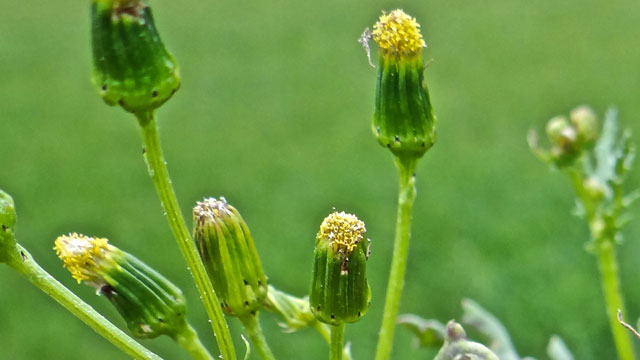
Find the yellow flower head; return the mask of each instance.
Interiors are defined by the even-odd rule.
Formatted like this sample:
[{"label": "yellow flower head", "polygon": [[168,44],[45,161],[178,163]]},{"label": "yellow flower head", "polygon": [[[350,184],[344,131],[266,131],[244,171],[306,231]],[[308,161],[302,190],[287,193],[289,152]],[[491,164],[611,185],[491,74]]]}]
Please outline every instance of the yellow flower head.
[{"label": "yellow flower head", "polygon": [[83,280],[88,281],[91,285],[100,286],[104,281],[100,274],[100,270],[106,261],[109,261],[113,253],[119,250],[108,243],[108,239],[89,237],[81,234],[71,233],[70,234],[61,236],[56,239],[54,249],[59,258],[64,262],[64,266],[79,283]]},{"label": "yellow flower head", "polygon": [[357,245],[361,243],[366,230],[364,222],[358,219],[355,215],[342,212],[334,212],[323,220],[318,234],[318,238],[327,240],[335,253],[341,252],[347,255],[351,254]]},{"label": "yellow flower head", "polygon": [[420,26],[414,18],[408,15],[398,8],[388,14],[384,13],[380,17],[378,22],[374,25],[374,29],[371,35],[383,53],[394,55],[400,57],[418,55],[426,45],[419,30]]}]

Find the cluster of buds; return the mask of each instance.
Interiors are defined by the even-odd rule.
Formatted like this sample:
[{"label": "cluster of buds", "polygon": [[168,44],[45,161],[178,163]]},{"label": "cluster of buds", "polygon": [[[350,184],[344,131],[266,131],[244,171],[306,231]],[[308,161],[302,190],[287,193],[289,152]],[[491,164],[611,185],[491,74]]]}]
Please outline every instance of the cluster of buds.
[{"label": "cluster of buds", "polygon": [[226,314],[239,317],[254,315],[265,299],[267,292],[267,279],[262,268],[260,260],[248,227],[237,210],[223,199],[207,198],[200,202],[193,208],[194,226],[193,235],[199,252],[216,293],[221,302],[222,308]]},{"label": "cluster of buds", "polygon": [[315,246],[313,272],[310,296],[310,309],[319,321],[332,325],[338,325],[357,321],[366,313],[370,304],[370,290],[366,275],[366,264],[369,254],[369,241],[363,237],[366,231],[365,224],[354,215],[343,212],[334,212],[325,218],[316,237]]},{"label": "cluster of buds", "polygon": [[363,45],[371,37],[379,47],[379,64],[373,126],[373,131],[381,145],[388,148],[398,157],[413,159],[420,158],[436,142],[436,119],[433,112],[428,90],[424,78],[424,67],[422,52],[426,45],[420,32],[420,26],[415,19],[398,9],[381,16],[371,32],[367,29],[362,39]]},{"label": "cluster of buds", "polygon": [[187,326],[185,300],[181,290],[157,272],[132,255],[127,253],[108,243],[108,239],[83,236],[76,233],[57,237],[54,249],[63,262],[64,266],[79,283],[83,281],[88,285],[97,288],[97,295],[104,295],[116,308],[127,324],[128,329],[138,338],[153,338],[163,334],[175,338],[182,334]]},{"label": "cluster of buds", "polygon": [[533,151],[543,160],[550,163],[559,168],[570,166],[586,151],[592,149],[599,135],[598,121],[596,116],[592,109],[586,106],[579,106],[571,112],[569,118],[562,116],[557,116],[549,120],[546,126],[546,133],[550,146],[549,150],[541,149],[538,145],[537,136],[535,132],[531,131],[529,135],[529,144]]},{"label": "cluster of buds", "polygon": [[155,26],[151,11],[145,0],[93,0],[91,9],[93,62],[93,82],[103,99],[110,105],[121,105],[125,110],[133,113],[151,111],[166,102],[180,87],[180,78],[177,64],[162,42]]}]

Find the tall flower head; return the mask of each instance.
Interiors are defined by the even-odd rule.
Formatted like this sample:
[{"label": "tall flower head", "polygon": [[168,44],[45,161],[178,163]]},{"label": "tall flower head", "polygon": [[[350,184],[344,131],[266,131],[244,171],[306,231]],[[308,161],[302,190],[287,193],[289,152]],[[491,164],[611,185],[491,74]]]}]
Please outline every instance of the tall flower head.
[{"label": "tall flower head", "polygon": [[54,249],[68,270],[79,283],[83,281],[96,288],[99,295],[105,295],[114,305],[126,322],[133,335],[140,338],[153,338],[163,334],[175,337],[182,333],[187,325],[186,316],[185,300],[180,289],[154,270],[133,256],[109,244],[107,239],[90,237],[75,233],[61,236],[56,239]]},{"label": "tall flower head", "polygon": [[158,34],[149,5],[146,0],[93,0],[91,8],[93,63],[93,82],[103,99],[110,105],[120,105],[126,110],[133,113],[153,110],[161,105],[171,97],[180,86],[180,80],[177,63],[165,47]]},{"label": "tall flower head", "polygon": [[240,317],[254,314],[265,299],[267,292],[267,279],[265,275],[249,229],[239,212],[224,199],[207,198],[200,202],[193,208],[194,224],[193,234],[201,257],[216,293],[222,303],[222,309],[227,314]]},{"label": "tall flower head", "polygon": [[310,299],[310,308],[318,320],[333,325],[357,321],[368,309],[370,301],[370,291],[366,275],[366,264],[369,249],[368,242],[364,237],[366,231],[365,224],[354,215],[343,212],[334,212],[325,218],[316,237],[316,241]]},{"label": "tall flower head", "polygon": [[396,156],[406,158],[420,158],[436,141],[436,120],[433,114],[429,93],[424,80],[424,65],[422,57],[423,48],[427,46],[420,32],[420,26],[415,19],[398,9],[387,14],[383,13],[370,35],[379,47],[379,62],[373,130],[380,144],[390,149]]}]

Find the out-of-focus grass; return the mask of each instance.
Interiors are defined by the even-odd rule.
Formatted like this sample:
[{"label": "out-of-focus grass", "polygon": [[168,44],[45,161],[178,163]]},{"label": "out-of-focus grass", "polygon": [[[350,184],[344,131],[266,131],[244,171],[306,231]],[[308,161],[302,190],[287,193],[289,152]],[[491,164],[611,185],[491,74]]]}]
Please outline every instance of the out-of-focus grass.
[{"label": "out-of-focus grass", "polygon": [[[579,359],[612,359],[615,355],[605,316],[594,258],[582,249],[588,235],[584,223],[569,214],[573,204],[568,182],[528,154],[525,131],[578,104],[589,103],[601,114],[611,103],[619,106],[621,122],[640,133],[638,20],[640,5],[633,1],[435,1],[213,2],[152,0],[161,35],[182,66],[183,88],[159,112],[162,139],[173,180],[187,217],[191,204],[205,196],[224,196],[242,212],[251,228],[272,284],[298,295],[308,292],[314,235],[323,217],[334,208],[357,213],[366,223],[374,246],[369,268],[373,297],[372,309],[362,321],[346,329],[357,359],[373,358],[390,258],[395,211],[396,177],[391,155],[377,145],[370,132],[375,76],[356,40],[363,29],[374,23],[380,11],[401,7],[419,19],[427,42],[425,57],[433,59],[426,72],[439,125],[439,141],[419,165],[411,256],[401,310],[444,321],[461,315],[459,303],[464,296],[477,300],[504,321],[521,353],[542,357],[550,334],[560,334]],[[61,266],[51,248],[56,235],[72,231],[108,237],[115,244],[139,256],[180,285],[188,295],[190,317],[210,348],[214,343],[198,297],[164,219],[143,162],[137,126],[131,116],[103,104],[89,83],[90,63],[88,1],[61,0],[53,2],[0,2],[0,13],[7,14],[0,24],[0,187],[14,196],[19,212],[19,239],[50,272],[121,326],[116,312],[90,289],[76,284]],[[126,359],[122,354],[4,266],[0,268],[0,359]],[[324,359],[328,349],[312,331],[282,335],[270,313],[261,317],[275,352],[282,359]],[[635,283],[640,246],[640,222],[627,227],[620,258],[630,321],[640,314],[640,291]],[[430,358],[430,351],[412,349],[407,331],[399,328],[393,359]],[[187,357],[167,339],[143,342],[170,360]],[[236,321],[230,320],[239,351],[243,352]],[[640,172],[633,170],[629,183],[638,186]]]}]

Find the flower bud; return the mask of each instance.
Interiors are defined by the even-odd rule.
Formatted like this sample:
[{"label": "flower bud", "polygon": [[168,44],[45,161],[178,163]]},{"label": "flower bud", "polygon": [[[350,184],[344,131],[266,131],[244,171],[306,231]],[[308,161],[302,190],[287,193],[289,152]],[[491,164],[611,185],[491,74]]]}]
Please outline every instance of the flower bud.
[{"label": "flower bud", "polygon": [[164,46],[156,29],[150,8],[145,0],[93,0],[91,8],[93,60],[93,72],[92,81],[107,104],[112,105],[118,104],[128,111],[133,113],[153,110],[161,105],[171,97],[179,87],[180,81],[177,63]]},{"label": "flower bud", "polygon": [[0,262],[5,262],[10,260],[10,252],[15,251],[16,247],[16,241],[14,236],[15,232],[16,217],[16,213],[13,200],[11,196],[0,189]]},{"label": "flower bud", "polygon": [[209,198],[197,203],[193,210],[194,222],[194,238],[201,257],[224,312],[230,315],[240,317],[255,313],[266,297],[267,289],[267,280],[261,265],[260,260],[248,227],[236,209],[227,203],[224,198],[217,200],[213,198]]},{"label": "flower bud", "polygon": [[373,129],[375,135],[381,145],[390,149],[397,157],[420,158],[436,141],[436,119],[433,114],[429,93],[424,80],[424,66],[422,58],[422,50],[426,45],[419,30],[420,25],[411,17],[400,10],[395,10],[388,14],[383,14],[375,25],[371,34],[373,39],[377,44],[380,52]]},{"label": "flower bud", "polygon": [[366,263],[368,256],[368,242],[364,240],[365,224],[354,215],[341,212],[334,212],[325,218],[316,237],[313,274],[311,287],[310,302],[311,310],[319,321],[332,325],[355,322],[368,310],[370,302],[370,290],[366,275]]},{"label": "flower bud", "polygon": [[581,149],[576,130],[564,116],[557,116],[548,121],[546,128],[546,132],[551,146],[551,157],[553,162],[558,166],[563,166],[568,165],[574,161],[581,153]]},{"label": "flower bud", "polygon": [[571,122],[577,132],[578,141],[586,147],[592,147],[598,138],[599,133],[597,117],[594,111],[590,107],[583,105],[572,110],[570,117]]},{"label": "flower bud", "polygon": [[107,239],[89,237],[73,233],[56,239],[54,249],[64,265],[78,282],[84,281],[89,285],[95,287],[98,295],[102,294],[109,299],[126,322],[133,335],[139,338],[153,338],[163,334],[176,338],[187,327],[185,300],[181,291],[164,277],[133,256],[109,244]]},{"label": "flower bud", "polygon": [[482,344],[468,340],[465,332],[462,326],[451,319],[446,326],[446,335],[444,344],[434,359],[435,360],[469,359],[499,360],[498,356]]}]

